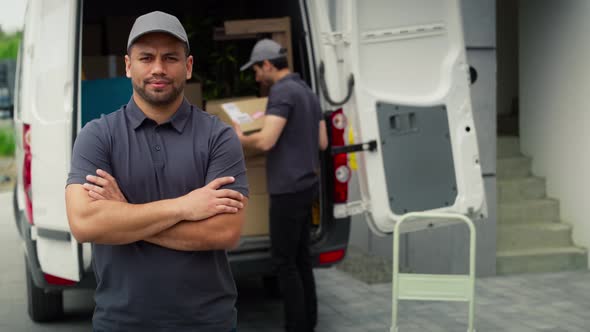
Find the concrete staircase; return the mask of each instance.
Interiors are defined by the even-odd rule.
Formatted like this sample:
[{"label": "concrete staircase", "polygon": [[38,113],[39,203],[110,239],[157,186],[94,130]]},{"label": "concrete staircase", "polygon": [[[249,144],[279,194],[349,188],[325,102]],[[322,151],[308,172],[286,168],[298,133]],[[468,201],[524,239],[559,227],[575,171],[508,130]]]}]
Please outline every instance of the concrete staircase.
[{"label": "concrete staircase", "polygon": [[519,136],[499,136],[497,143],[497,184],[498,206],[497,258],[496,265],[498,275],[531,272],[547,272],[580,269],[587,269],[587,253],[586,249],[575,246],[572,241],[572,227],[565,223],[560,222],[559,204],[557,200],[546,197],[546,187],[544,178],[535,177],[531,173],[531,159],[522,155],[520,151]]}]

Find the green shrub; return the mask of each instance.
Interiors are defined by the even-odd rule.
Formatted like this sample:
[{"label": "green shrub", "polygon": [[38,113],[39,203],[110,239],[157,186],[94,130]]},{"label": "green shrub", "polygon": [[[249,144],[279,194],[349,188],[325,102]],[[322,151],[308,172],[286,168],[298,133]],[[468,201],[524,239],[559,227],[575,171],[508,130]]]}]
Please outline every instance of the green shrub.
[{"label": "green shrub", "polygon": [[11,128],[0,128],[0,156],[10,156],[14,155],[15,147],[15,137],[14,130]]},{"label": "green shrub", "polygon": [[0,39],[0,59],[15,59],[17,56],[20,41],[21,37],[19,32],[15,34],[10,36],[5,36]]}]

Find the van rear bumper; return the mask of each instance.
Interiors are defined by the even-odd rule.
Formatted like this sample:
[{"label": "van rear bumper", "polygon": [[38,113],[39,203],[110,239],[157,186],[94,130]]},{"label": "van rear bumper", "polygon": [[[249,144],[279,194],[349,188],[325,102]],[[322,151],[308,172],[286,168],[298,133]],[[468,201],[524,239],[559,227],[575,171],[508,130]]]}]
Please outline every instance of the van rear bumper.
[{"label": "van rear bumper", "polygon": [[[273,274],[271,262],[270,244],[268,237],[258,240],[259,246],[252,245],[252,241],[245,240],[238,248],[228,252],[228,259],[235,278],[242,278],[258,276],[267,276]],[[316,242],[312,244],[310,249],[314,268],[321,268],[330,267],[339,262],[337,261],[325,264],[321,264],[319,258],[320,254],[333,251],[342,250],[346,251],[348,245],[350,229],[350,217],[339,219],[334,219]]]}]

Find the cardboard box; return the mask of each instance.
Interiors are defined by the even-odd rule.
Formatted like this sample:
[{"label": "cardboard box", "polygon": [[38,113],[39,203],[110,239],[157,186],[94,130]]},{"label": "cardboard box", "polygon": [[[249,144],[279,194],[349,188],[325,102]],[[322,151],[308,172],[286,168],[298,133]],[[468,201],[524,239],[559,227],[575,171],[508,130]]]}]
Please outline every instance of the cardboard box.
[{"label": "cardboard box", "polygon": [[246,34],[268,33],[285,31],[290,30],[290,17],[282,17],[280,18],[250,19],[242,20],[229,20],[224,22],[225,33],[229,35]]},{"label": "cardboard box", "polygon": [[229,98],[217,99],[209,100],[205,101],[205,110],[209,113],[218,116],[222,109],[221,105],[225,103],[243,100],[252,99],[257,97],[255,96],[247,96],[243,97],[239,97]]},{"label": "cardboard box", "polygon": [[289,69],[293,72],[293,52],[291,30],[291,24],[290,17],[283,17],[279,18],[254,19],[244,20],[240,20],[224,21],[224,34],[229,37],[241,38],[243,36],[255,36],[264,33],[270,33],[272,39],[283,47],[287,49],[287,57]]},{"label": "cardboard box", "polygon": [[246,218],[242,230],[242,236],[260,236],[269,234],[269,198],[267,194],[250,194],[248,204],[246,208]]},{"label": "cardboard box", "polygon": [[246,172],[249,188],[249,192],[252,196],[252,194],[267,194],[267,186],[266,167],[248,167]]},{"label": "cardboard box", "polygon": [[[233,120],[226,110],[227,108],[236,115],[242,118],[253,120],[252,122],[242,124],[241,127],[245,134],[249,134],[257,131],[262,128],[264,115],[266,108],[267,98],[245,97],[238,97],[234,98],[229,98],[206,101],[205,108],[208,113],[218,116],[223,122],[233,127]],[[264,154],[264,152],[253,149],[244,149],[244,155],[248,158],[256,156],[260,156]],[[257,119],[254,119],[250,114],[256,114]]]},{"label": "cardboard box", "polygon": [[98,24],[84,24],[82,34],[83,34],[82,41],[82,56],[94,56],[103,54],[103,38],[102,25]]},{"label": "cardboard box", "polygon": [[243,132],[247,134],[258,131],[264,126],[264,118],[267,102],[267,98],[255,98],[251,99],[247,99],[220,104],[222,110],[218,115],[225,123],[238,123]]},{"label": "cardboard box", "polygon": [[266,157],[263,155],[259,155],[261,156],[257,156],[249,157],[245,158],[246,167],[247,169],[252,168],[265,168],[266,166]]},{"label": "cardboard box", "polygon": [[120,77],[126,77],[125,61],[123,56],[111,55],[105,56],[82,56],[82,66],[83,78],[87,80],[102,79]]},{"label": "cardboard box", "polygon": [[202,91],[201,84],[197,82],[188,82],[185,87],[184,94],[186,98],[189,102],[190,103],[202,109],[203,107],[202,95]]}]

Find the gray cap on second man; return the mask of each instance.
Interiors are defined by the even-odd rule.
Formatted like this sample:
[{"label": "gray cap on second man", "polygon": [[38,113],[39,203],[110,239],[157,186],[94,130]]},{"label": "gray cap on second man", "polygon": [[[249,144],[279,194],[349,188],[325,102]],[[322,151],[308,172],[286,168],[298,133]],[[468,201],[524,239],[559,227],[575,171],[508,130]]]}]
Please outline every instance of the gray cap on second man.
[{"label": "gray cap on second man", "polygon": [[269,60],[284,57],[286,56],[286,50],[280,45],[274,41],[269,39],[262,39],[256,43],[251,53],[251,56],[249,62],[242,66],[239,70],[243,71],[247,69],[256,63],[265,60]]},{"label": "gray cap on second man", "polygon": [[127,51],[131,47],[134,42],[140,37],[148,33],[157,32],[161,32],[170,34],[177,38],[181,41],[186,44],[188,50],[190,51],[188,39],[185,29],[180,22],[175,16],[159,11],[155,11],[141,16],[136,19],[128,38]]}]

